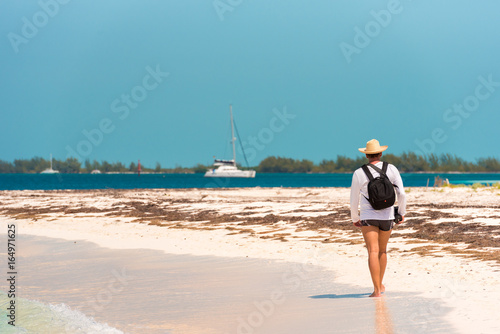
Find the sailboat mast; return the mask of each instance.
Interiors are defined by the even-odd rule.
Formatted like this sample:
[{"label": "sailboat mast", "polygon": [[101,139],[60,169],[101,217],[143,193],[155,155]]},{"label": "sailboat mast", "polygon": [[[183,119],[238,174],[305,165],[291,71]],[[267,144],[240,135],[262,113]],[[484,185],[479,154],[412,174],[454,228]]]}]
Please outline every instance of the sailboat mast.
[{"label": "sailboat mast", "polygon": [[234,133],[234,124],[232,110],[232,105],[230,105],[230,112],[231,124],[232,142],[233,154],[233,158],[234,166],[236,166],[236,162],[235,145],[235,141],[236,139]]},{"label": "sailboat mast", "polygon": [[50,154],[50,169],[52,170],[53,169],[52,166],[52,154]]}]

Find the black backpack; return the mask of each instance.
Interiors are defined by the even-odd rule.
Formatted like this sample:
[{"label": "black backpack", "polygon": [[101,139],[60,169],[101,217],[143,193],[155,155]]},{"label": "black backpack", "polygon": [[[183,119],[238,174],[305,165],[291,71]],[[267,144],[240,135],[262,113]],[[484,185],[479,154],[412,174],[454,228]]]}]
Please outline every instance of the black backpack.
[{"label": "black backpack", "polygon": [[[384,209],[390,207],[394,205],[396,199],[396,195],[394,187],[397,186],[392,184],[386,174],[388,166],[388,162],[383,162],[383,167],[381,169],[372,164],[367,164],[362,166],[362,168],[369,180],[368,187],[368,192],[369,198],[367,198],[371,205],[375,210],[379,210]],[[368,165],[380,174],[379,176],[374,178],[369,170]]]}]

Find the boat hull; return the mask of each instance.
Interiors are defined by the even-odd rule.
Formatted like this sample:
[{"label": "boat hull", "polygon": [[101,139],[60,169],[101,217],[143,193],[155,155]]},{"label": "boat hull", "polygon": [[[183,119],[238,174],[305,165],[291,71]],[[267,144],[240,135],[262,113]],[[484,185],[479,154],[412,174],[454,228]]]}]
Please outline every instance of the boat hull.
[{"label": "boat hull", "polygon": [[256,172],[252,170],[250,171],[243,171],[239,170],[231,171],[219,171],[216,169],[212,170],[210,170],[205,173],[205,177],[209,177],[230,178],[254,178],[256,174]]},{"label": "boat hull", "polygon": [[47,169],[39,173],[42,174],[57,174],[60,172],[56,170],[54,170],[50,168],[51,169]]}]

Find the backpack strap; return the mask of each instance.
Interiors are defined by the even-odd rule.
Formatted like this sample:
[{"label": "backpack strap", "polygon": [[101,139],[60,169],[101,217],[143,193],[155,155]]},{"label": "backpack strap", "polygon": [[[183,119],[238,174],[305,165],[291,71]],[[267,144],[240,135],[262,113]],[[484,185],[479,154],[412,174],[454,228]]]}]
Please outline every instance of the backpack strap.
[{"label": "backpack strap", "polygon": [[386,173],[388,165],[387,162],[383,162],[383,165],[382,169],[381,169],[376,166],[372,164],[366,164],[371,167],[376,171],[383,177],[387,177]]},{"label": "backpack strap", "polygon": [[384,161],[383,163],[382,170],[385,175],[387,175],[388,163]]},{"label": "backpack strap", "polygon": [[369,180],[370,181],[372,181],[374,178],[370,171],[369,170],[368,166],[367,165],[369,164],[366,164],[361,167],[365,173]]},{"label": "backpack strap", "polygon": [[[382,169],[381,169],[376,166],[372,164],[367,164],[362,167],[366,167],[367,165],[372,167],[375,170],[383,177],[388,178],[386,179],[390,180],[386,173],[388,168],[388,163],[384,161],[383,164]],[[373,177],[370,173],[369,173],[372,178],[369,178],[370,180],[371,181]],[[394,184],[392,185],[397,188],[398,188],[398,186]],[[367,172],[366,170],[365,173]]]}]

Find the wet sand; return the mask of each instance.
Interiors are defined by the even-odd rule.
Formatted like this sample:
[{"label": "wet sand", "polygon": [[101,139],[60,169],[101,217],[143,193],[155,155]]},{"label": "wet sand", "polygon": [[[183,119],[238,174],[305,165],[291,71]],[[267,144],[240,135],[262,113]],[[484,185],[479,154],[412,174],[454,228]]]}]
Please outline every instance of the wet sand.
[{"label": "wet sand", "polygon": [[21,297],[53,304],[64,303],[70,307],[126,333],[383,333],[433,333],[454,332],[444,318],[449,309],[438,300],[418,297],[402,292],[390,292],[383,298],[369,299],[365,289],[336,283],[334,272],[316,266],[272,260],[166,254],[160,251],[142,249],[126,250],[107,249],[85,241],[76,241],[23,235],[18,238],[19,260],[19,289]]}]

